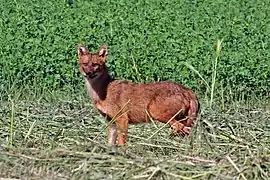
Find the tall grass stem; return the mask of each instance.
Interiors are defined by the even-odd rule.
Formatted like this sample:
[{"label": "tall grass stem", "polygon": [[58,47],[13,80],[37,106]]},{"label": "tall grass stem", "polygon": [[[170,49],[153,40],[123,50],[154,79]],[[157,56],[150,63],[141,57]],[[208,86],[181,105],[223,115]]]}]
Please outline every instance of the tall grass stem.
[{"label": "tall grass stem", "polygon": [[13,100],[9,97],[10,105],[11,105],[10,118],[10,125],[9,132],[10,130],[9,142],[9,146],[13,146],[14,134],[14,104]]},{"label": "tall grass stem", "polygon": [[217,63],[220,56],[221,48],[221,46],[223,39],[221,40],[217,40],[217,44],[216,55],[214,64],[214,68],[212,74],[213,72],[212,77],[211,89],[210,100],[210,108],[212,107],[214,95],[214,91],[216,82],[217,70]]}]

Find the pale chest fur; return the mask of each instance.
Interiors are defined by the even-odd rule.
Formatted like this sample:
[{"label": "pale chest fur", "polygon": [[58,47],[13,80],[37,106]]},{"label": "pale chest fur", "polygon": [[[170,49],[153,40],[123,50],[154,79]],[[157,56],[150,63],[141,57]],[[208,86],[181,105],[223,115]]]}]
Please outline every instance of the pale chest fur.
[{"label": "pale chest fur", "polygon": [[92,87],[90,83],[86,80],[86,84],[85,82],[88,92],[89,96],[91,99],[95,107],[99,110],[105,114],[107,113],[107,109],[105,104],[104,103],[100,98],[98,94]]}]

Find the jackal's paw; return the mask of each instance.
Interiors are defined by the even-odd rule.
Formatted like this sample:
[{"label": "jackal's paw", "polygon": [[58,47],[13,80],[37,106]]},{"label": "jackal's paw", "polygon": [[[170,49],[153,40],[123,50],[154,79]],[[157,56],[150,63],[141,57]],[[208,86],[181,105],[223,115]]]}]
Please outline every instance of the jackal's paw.
[{"label": "jackal's paw", "polygon": [[185,134],[185,136],[188,136],[191,132],[192,128],[190,127],[185,126],[183,129],[183,131]]},{"label": "jackal's paw", "polygon": [[185,126],[182,130],[180,130],[172,129],[171,134],[169,135],[174,136],[179,136],[179,135],[183,137],[188,137],[191,132],[191,129],[193,128]]},{"label": "jackal's paw", "polygon": [[185,131],[181,131],[179,132],[172,129],[171,134],[170,132],[170,136],[178,136],[185,137],[186,136],[184,132]]},{"label": "jackal's paw", "polygon": [[185,132],[183,130],[185,126],[181,123],[179,122],[175,122],[175,123],[171,125],[171,130],[172,128],[171,135],[172,136],[177,136],[178,135],[185,136]]}]

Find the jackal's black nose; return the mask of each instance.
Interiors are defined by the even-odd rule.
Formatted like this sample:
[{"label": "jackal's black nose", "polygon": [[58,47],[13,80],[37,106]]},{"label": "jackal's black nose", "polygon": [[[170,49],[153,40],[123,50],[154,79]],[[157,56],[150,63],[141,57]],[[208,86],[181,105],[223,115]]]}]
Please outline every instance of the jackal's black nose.
[{"label": "jackal's black nose", "polygon": [[85,74],[88,76],[90,76],[94,73],[90,72],[87,72]]}]

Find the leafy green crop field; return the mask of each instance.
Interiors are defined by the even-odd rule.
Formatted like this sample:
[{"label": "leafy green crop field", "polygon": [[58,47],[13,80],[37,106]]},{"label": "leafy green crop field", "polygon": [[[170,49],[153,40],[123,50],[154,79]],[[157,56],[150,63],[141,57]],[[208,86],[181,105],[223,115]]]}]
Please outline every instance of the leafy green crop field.
[{"label": "leafy green crop field", "polygon": [[[270,179],[270,104],[269,100],[270,80],[270,0],[265,0],[204,0],[193,1],[183,0],[147,0],[127,1],[95,0],[91,1],[75,0],[47,1],[43,0],[23,0],[5,1],[0,2],[1,19],[0,24],[0,178],[31,179],[204,179]],[[93,52],[102,44],[107,44],[109,48],[108,65],[113,76],[137,82],[146,82],[168,80],[179,82],[192,88],[199,96],[202,106],[201,114],[191,136],[187,138],[169,136],[169,128],[157,123],[130,126],[129,138],[126,151],[120,148],[107,146],[106,139],[107,133],[105,121],[97,113],[89,100],[78,68],[77,57],[77,45],[80,43],[86,44]],[[221,46],[217,46],[217,42],[221,42]]]},{"label": "leafy green crop field", "polygon": [[[110,48],[109,64],[112,72],[116,77],[143,82],[162,80],[172,80],[184,83],[200,92],[205,92],[211,81],[217,39],[223,39],[222,49],[217,68],[217,87],[239,94],[246,94],[253,93],[261,95],[269,91],[270,57],[269,41],[270,37],[270,19],[269,12],[270,2],[266,0],[224,1],[193,1],[177,0],[165,1],[157,0],[121,1],[84,1],[68,0],[71,4],[60,1],[17,0],[1,2],[0,8],[2,15],[0,22],[1,39],[0,44],[0,70],[0,80],[9,85],[8,87],[16,85],[40,86],[55,89],[66,87],[76,88],[81,85],[81,79],[78,72],[76,48],[79,43],[84,43],[93,51],[105,42]],[[185,65],[186,63],[195,68],[204,79],[206,83],[192,70]]]}]

